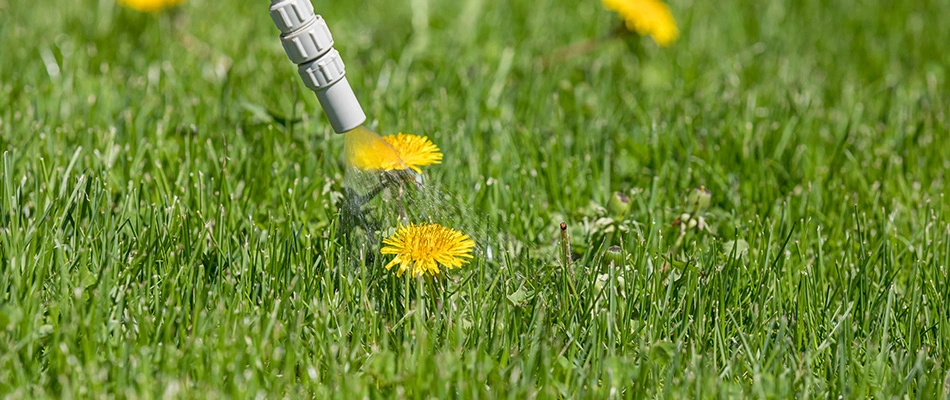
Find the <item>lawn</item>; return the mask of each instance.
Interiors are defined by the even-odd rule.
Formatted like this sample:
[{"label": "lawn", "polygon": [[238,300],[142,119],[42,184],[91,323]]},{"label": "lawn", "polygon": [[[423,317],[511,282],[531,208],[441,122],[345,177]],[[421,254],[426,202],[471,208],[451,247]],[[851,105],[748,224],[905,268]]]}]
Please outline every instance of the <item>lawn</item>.
[{"label": "lawn", "polygon": [[[427,136],[445,153],[441,164],[424,167],[425,186],[403,196],[387,192],[366,206],[381,221],[378,232],[360,232],[340,217],[354,174],[342,163],[343,137],[333,133],[318,103],[283,52],[265,1],[191,0],[179,8],[149,15],[121,7],[110,0],[0,1],[0,398],[643,398],[892,398],[950,397],[950,200],[946,196],[950,166],[950,1],[668,1],[681,33],[669,48],[645,38],[608,36],[622,22],[596,0],[507,0],[315,1],[327,21],[372,128],[383,134],[403,132]],[[384,267],[393,257],[380,254],[380,239],[396,229],[391,206],[397,199],[416,220],[435,220],[471,235],[478,246],[470,263],[436,278],[398,277]],[[588,51],[566,54],[565,46],[591,39]],[[694,205],[702,186],[711,194],[709,208]]]}]

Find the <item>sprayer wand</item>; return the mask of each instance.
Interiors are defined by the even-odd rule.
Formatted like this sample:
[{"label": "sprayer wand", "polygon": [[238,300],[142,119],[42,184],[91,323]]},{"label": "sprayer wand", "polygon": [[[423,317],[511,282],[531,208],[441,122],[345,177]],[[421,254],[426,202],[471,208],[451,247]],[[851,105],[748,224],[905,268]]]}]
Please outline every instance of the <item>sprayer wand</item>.
[{"label": "sprayer wand", "polygon": [[298,72],[307,87],[315,92],[335,132],[340,133],[352,131],[361,126],[366,121],[366,116],[345,76],[345,67],[339,52],[333,48],[334,42],[326,23],[320,15],[316,15],[310,0],[271,0],[270,15],[281,33],[280,38],[284,49],[291,61],[298,65]]}]

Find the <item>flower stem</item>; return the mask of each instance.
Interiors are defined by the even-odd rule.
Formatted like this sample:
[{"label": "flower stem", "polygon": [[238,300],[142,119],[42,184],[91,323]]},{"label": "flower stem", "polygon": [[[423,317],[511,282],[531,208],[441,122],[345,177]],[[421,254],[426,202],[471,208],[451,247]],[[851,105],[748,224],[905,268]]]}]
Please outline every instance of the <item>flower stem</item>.
[{"label": "flower stem", "polygon": [[567,226],[566,222],[562,222],[560,225],[562,261],[564,265],[569,272],[570,282],[570,288],[572,295],[576,295],[575,287],[576,283],[573,267],[573,263],[571,253],[569,237],[567,230]]}]

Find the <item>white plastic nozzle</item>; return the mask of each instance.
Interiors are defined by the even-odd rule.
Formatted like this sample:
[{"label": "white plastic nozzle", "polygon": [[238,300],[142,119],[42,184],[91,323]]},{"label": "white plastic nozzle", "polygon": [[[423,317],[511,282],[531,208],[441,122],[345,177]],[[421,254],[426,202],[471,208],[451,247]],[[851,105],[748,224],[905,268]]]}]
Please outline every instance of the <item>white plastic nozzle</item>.
[{"label": "white plastic nozzle", "polygon": [[339,53],[334,49],[330,49],[324,56],[304,64],[298,65],[298,71],[306,86],[314,91],[319,91],[337,82],[345,76],[345,66]]},{"label": "white plastic nozzle", "polygon": [[298,30],[281,35],[281,41],[287,55],[296,64],[302,64],[313,60],[322,56],[332,49],[333,45],[333,38],[323,18],[319,16],[315,16],[307,25]]},{"label": "white plastic nozzle", "polygon": [[335,49],[331,49],[326,55],[313,61],[299,66],[298,71],[306,86],[316,92],[317,96],[335,131],[339,133],[347,132],[361,125],[367,119],[345,76],[345,67],[339,54]]},{"label": "white plastic nozzle", "polygon": [[316,92],[317,97],[323,107],[326,114],[335,132],[340,133],[344,133],[357,128],[363,124],[367,118],[352,89],[345,77],[323,90]]},{"label": "white plastic nozzle", "polygon": [[270,14],[275,24],[282,33],[285,34],[298,30],[313,18],[315,14],[312,4],[309,0],[272,0],[270,10]]},{"label": "white plastic nozzle", "polygon": [[345,67],[339,54],[333,47],[334,42],[331,33],[322,17],[315,14],[310,0],[271,0],[270,14],[275,24],[282,33],[281,41],[287,55],[298,67],[298,72],[303,79],[306,86],[315,92],[334,130],[338,133],[347,132],[365,123],[366,117],[345,76]]}]

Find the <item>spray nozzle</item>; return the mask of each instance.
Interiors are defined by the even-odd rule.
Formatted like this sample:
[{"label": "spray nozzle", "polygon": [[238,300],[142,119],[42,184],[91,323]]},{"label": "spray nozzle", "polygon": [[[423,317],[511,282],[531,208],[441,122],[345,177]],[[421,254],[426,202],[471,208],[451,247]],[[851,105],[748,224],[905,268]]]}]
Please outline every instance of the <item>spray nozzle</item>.
[{"label": "spray nozzle", "polygon": [[367,118],[345,76],[345,68],[341,56],[333,47],[333,38],[323,18],[315,13],[310,0],[271,0],[270,14],[275,24],[281,32],[281,42],[290,60],[298,65],[298,72],[308,88],[315,92],[334,130],[338,133],[351,131],[361,126]]}]

